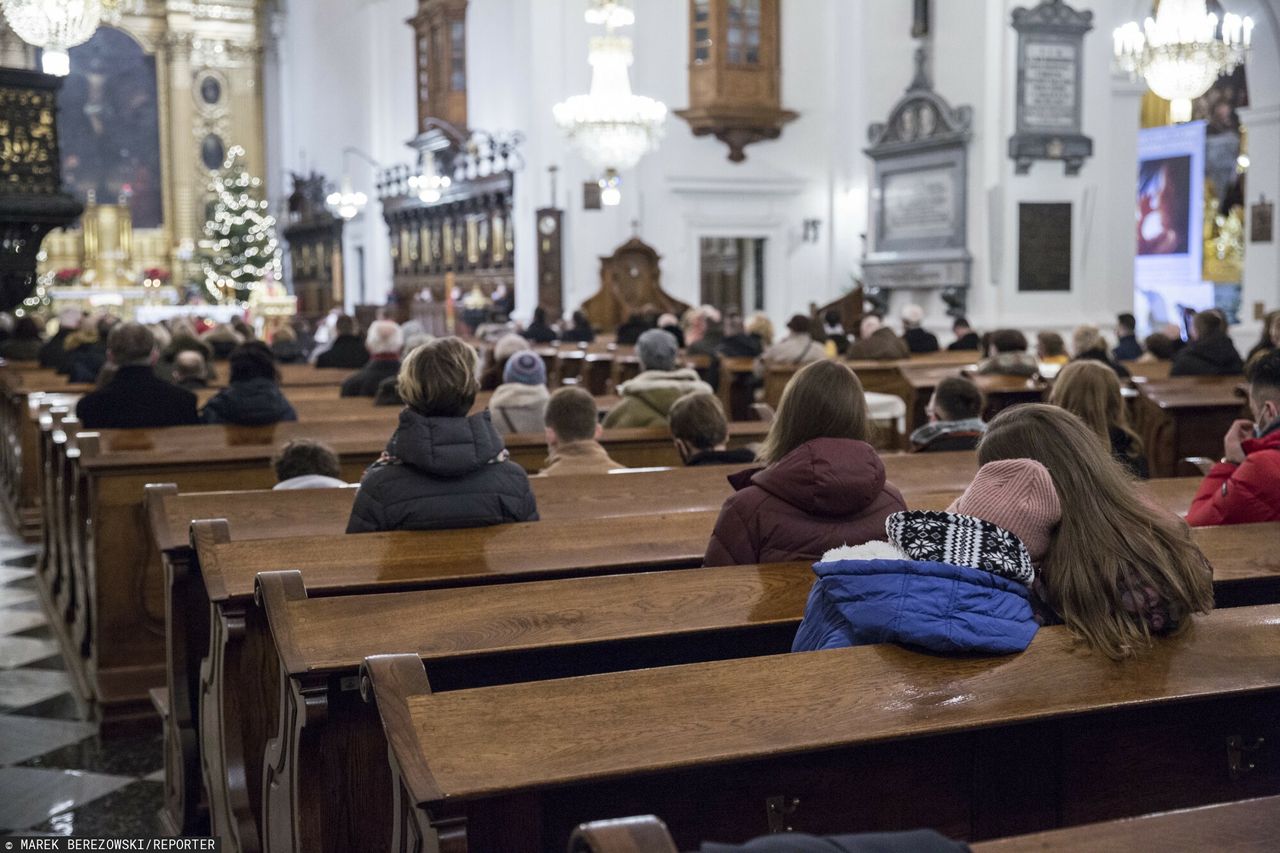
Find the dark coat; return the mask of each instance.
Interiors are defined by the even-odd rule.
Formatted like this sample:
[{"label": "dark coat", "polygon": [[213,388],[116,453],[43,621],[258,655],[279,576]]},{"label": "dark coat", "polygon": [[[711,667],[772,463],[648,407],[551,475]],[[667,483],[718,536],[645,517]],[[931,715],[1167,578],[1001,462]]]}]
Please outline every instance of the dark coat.
[{"label": "dark coat", "polygon": [[981,348],[981,339],[977,333],[971,331],[948,346],[948,351],[979,351]]},{"label": "dark coat", "polygon": [[936,336],[922,328],[912,328],[905,331],[902,337],[911,353],[930,353],[939,351],[940,347],[939,342]]},{"label": "dark coat", "polygon": [[616,335],[616,343],[619,345],[633,345],[637,343],[639,337],[646,331],[655,327],[645,321],[635,322],[628,321],[623,323],[617,328]]},{"label": "dark coat", "polygon": [[203,422],[210,424],[231,424],[247,426],[262,426],[284,421],[297,421],[297,414],[274,380],[260,377],[232,383],[209,400],[201,411]]},{"label": "dark coat", "polygon": [[39,338],[29,338],[25,339],[11,338],[0,345],[0,356],[7,360],[25,362],[37,362],[44,345]]},{"label": "dark coat", "polygon": [[750,465],[756,461],[754,450],[745,447],[727,449],[722,451],[711,450],[698,452],[689,458],[685,463],[687,467],[695,467],[721,465]]},{"label": "dark coat", "polygon": [[743,333],[737,335],[727,336],[721,342],[717,350],[718,355],[728,358],[758,357],[762,354],[765,348],[761,339],[758,335]]},{"label": "dark coat", "polygon": [[38,356],[38,360],[41,367],[54,369],[59,373],[67,373],[70,369],[71,354],[65,349],[65,339],[74,330],[61,328],[41,348]]},{"label": "dark coat", "polygon": [[1243,373],[1244,364],[1231,339],[1225,333],[1210,338],[1189,343],[1176,353],[1173,359],[1170,375],[1175,376],[1200,375],[1235,375]]},{"label": "dark coat", "polygon": [[68,382],[73,383],[93,383],[97,381],[98,374],[107,361],[106,341],[97,341],[92,343],[82,344],[71,352]]},{"label": "dark coat", "polygon": [[1118,338],[1117,345],[1112,352],[1113,358],[1117,361],[1135,361],[1143,355],[1143,349],[1135,335],[1126,335]]},{"label": "dark coat", "polygon": [[393,359],[373,358],[360,371],[347,378],[341,385],[340,393],[341,397],[376,397],[380,385],[385,379],[398,377],[401,364],[399,358]]},{"label": "dark coat", "polygon": [[427,417],[407,408],[400,415],[400,424],[388,443],[385,456],[366,471],[357,494],[347,528],[348,533],[400,530],[449,529],[538,520],[536,504],[524,469],[508,460],[503,441],[492,425],[487,411],[463,418]]},{"label": "dark coat", "polygon": [[149,365],[128,365],[121,368],[106,386],[81,398],[76,408],[77,417],[86,429],[144,428],[199,424],[195,394],[158,379]]},{"label": "dark coat", "polygon": [[539,343],[549,343],[558,339],[558,335],[550,326],[545,323],[532,322],[523,333],[523,337],[532,342]]},{"label": "dark coat", "polygon": [[340,335],[334,340],[330,349],[318,356],[316,362],[317,368],[336,368],[359,369],[365,366],[369,359],[369,354],[362,339],[355,335]]},{"label": "dark coat", "polygon": [[387,377],[379,384],[374,397],[374,406],[400,406],[404,404],[400,397],[398,389],[398,377]]},{"label": "dark coat", "polygon": [[561,339],[567,342],[582,343],[592,343],[595,339],[595,331],[588,325],[586,326],[574,326],[564,331],[561,336]]},{"label": "dark coat", "polygon": [[829,549],[883,538],[887,516],[906,509],[901,493],[886,481],[884,465],[876,451],[866,442],[849,439],[820,438],[805,443],[769,468],[740,471],[728,479],[737,491],[723,505],[704,558],[704,565],[711,566],[804,560],[816,561]]},{"label": "dark coat", "polygon": [[306,362],[305,354],[300,344],[295,340],[274,341],[271,348],[276,362],[288,364]]}]

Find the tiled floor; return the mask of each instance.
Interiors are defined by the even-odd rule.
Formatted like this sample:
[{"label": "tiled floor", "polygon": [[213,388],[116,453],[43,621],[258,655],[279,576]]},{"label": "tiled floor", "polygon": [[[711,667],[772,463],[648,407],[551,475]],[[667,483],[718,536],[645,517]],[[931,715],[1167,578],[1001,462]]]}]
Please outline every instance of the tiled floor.
[{"label": "tiled floor", "polygon": [[159,733],[101,740],[73,695],[56,642],[40,603],[34,575],[35,550],[19,539],[0,520],[0,831],[63,835],[116,836],[146,836],[162,834],[156,815],[162,803],[163,755]]}]

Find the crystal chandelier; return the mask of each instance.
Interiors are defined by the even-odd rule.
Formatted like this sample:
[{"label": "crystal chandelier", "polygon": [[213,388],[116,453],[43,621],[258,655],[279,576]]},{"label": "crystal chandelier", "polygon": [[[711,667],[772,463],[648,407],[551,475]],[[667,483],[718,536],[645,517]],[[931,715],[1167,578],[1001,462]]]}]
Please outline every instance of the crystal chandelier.
[{"label": "crystal chandelier", "polygon": [[409,186],[417,195],[420,201],[426,204],[434,204],[441,199],[443,190],[448,188],[451,184],[451,179],[447,176],[438,175],[434,154],[427,154],[423,162],[423,168],[420,174],[412,176],[408,179]]},{"label": "crystal chandelier", "polygon": [[103,12],[103,3],[99,0],[1,0],[6,21],[15,34],[24,41],[42,50],[42,69],[47,74],[64,77],[70,72],[68,49],[87,41],[98,28]]},{"label": "crystal chandelier", "polygon": [[592,80],[589,94],[573,96],[553,107],[553,114],[556,122],[588,162],[610,178],[611,198],[620,198],[617,188],[616,172],[633,167],[645,153],[655,148],[662,137],[667,109],[660,101],[632,94],[628,69],[633,60],[631,39],[614,33],[615,29],[634,22],[634,14],[628,5],[617,0],[592,0],[585,16],[588,22],[606,26],[606,35],[591,38],[588,60],[592,68]]},{"label": "crystal chandelier", "polygon": [[354,191],[350,176],[344,174],[339,190],[329,194],[326,198],[326,204],[334,213],[346,221],[354,219],[363,209],[367,203],[367,195],[361,192]]},{"label": "crystal chandelier", "polygon": [[1152,91],[1171,102],[1171,116],[1176,123],[1190,121],[1192,113],[1192,100],[1204,94],[1222,74],[1229,73],[1244,62],[1251,43],[1253,20],[1230,13],[1223,16],[1220,29],[1217,16],[1207,11],[1205,0],[1161,0],[1154,18],[1148,17],[1142,26],[1132,21],[1114,30],[1114,50],[1119,66],[1130,74],[1143,77]]}]

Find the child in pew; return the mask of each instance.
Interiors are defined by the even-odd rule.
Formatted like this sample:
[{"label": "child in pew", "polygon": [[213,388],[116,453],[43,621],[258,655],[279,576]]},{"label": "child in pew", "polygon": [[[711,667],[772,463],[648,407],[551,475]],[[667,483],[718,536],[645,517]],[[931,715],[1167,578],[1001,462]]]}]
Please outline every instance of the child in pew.
[{"label": "child in pew", "polygon": [[550,455],[540,476],[557,476],[581,474],[602,474],[625,467],[608,456],[607,452],[599,442],[602,431],[598,418],[596,401],[586,390],[576,387],[567,387],[556,390],[547,405],[545,416],[545,431]]},{"label": "child in pew", "polygon": [[503,384],[494,391],[488,406],[495,426],[502,435],[517,433],[536,433],[544,428],[546,410],[550,396],[547,386],[547,374],[544,360],[536,353],[527,350],[516,353],[508,360],[504,370]]},{"label": "child in pew", "polygon": [[316,489],[344,487],[348,484],[341,479],[341,468],[339,459],[332,449],[320,442],[307,439],[295,439],[283,445],[272,461],[277,480],[274,490]]},{"label": "child in pew", "polygon": [[728,425],[719,398],[707,393],[693,393],[680,398],[672,407],[670,413],[670,428],[676,448],[684,464],[689,467],[713,465],[746,465],[755,462],[755,452],[748,447],[727,449]]},{"label": "child in pew", "polygon": [[380,459],[366,471],[352,508],[347,533],[393,530],[426,530],[485,526],[539,519],[525,470],[510,460],[502,439],[492,425],[488,411],[468,416],[479,389],[477,352],[459,338],[436,339],[417,348],[404,359],[397,386],[405,407],[399,417],[399,424]]},{"label": "child in pew", "polygon": [[985,430],[982,414],[985,403],[983,394],[975,383],[965,377],[949,377],[939,382],[927,407],[930,422],[916,429],[909,438],[914,452],[962,451],[975,449]]},{"label": "child in pew", "polygon": [[824,359],[802,367],[785,387],[775,419],[757,457],[765,466],[740,471],[727,478],[737,492],[725,501],[703,559],[706,566],[735,565],[815,559],[829,549],[844,544],[860,544],[880,536],[888,515],[907,508],[899,491],[887,482],[883,462],[866,439],[868,433],[866,401],[861,383],[847,364]]},{"label": "child in pew", "polygon": [[977,451],[980,466],[996,461],[1030,459],[1039,462],[1049,471],[1062,508],[1062,520],[1053,534],[1033,590],[1044,607],[1040,615],[1048,621],[1060,620],[1092,649],[1116,660],[1134,656],[1151,645],[1153,637],[1177,634],[1191,624],[1191,614],[1208,612],[1213,606],[1212,568],[1192,538],[1187,523],[1142,498],[1134,480],[1111,455],[1109,450],[1079,417],[1048,404],[1028,404],[1007,409],[993,419]]},{"label": "child in pew", "polygon": [[1131,474],[1143,480],[1150,476],[1142,440],[1130,426],[1118,377],[1109,367],[1099,362],[1085,360],[1074,362],[1064,367],[1055,382],[1049,401],[1076,415],[1102,439],[1113,455]]},{"label": "child in pew", "polygon": [[1254,417],[1253,421],[1240,420],[1233,423],[1224,439],[1224,454],[1220,462],[1209,471],[1196,496],[1187,517],[1188,523],[1199,526],[1280,521],[1280,350],[1274,350],[1254,361],[1249,373],[1249,404]]},{"label": "child in pew", "polygon": [[792,648],[797,652],[894,641],[932,651],[1006,654],[1024,651],[1038,629],[1031,601],[1035,567],[1046,555],[1053,530],[1061,519],[1061,505],[1046,467],[1030,460],[1008,460],[984,465],[966,491],[947,512],[897,512],[886,521],[887,540],[831,549],[813,568],[817,577]]}]

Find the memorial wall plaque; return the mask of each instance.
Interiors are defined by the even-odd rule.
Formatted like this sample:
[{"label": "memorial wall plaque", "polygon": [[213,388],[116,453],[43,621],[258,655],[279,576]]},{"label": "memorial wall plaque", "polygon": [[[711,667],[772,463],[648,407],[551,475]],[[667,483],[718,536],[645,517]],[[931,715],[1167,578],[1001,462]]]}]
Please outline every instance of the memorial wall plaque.
[{"label": "memorial wall plaque", "polygon": [[871,200],[872,236],[870,250],[863,256],[863,279],[868,295],[896,289],[943,289],[955,312],[963,311],[964,294],[970,283],[971,257],[967,249],[967,150],[973,113],[969,107],[953,108],[933,90],[927,71],[927,55],[923,46],[916,53],[916,74],[905,95],[893,106],[887,121],[869,127],[869,146],[865,151],[875,164]]},{"label": "memorial wall plaque", "polygon": [[1092,29],[1092,12],[1075,10],[1059,0],[1044,0],[1037,7],[1013,9],[1012,24],[1018,35],[1017,58],[1016,131],[1009,141],[1009,156],[1015,160],[1016,174],[1026,174],[1035,160],[1063,160],[1068,175],[1077,175],[1087,157],[1092,156],[1092,140],[1082,134],[1082,53],[1084,35]]},{"label": "memorial wall plaque", "polygon": [[1071,290],[1072,234],[1071,203],[1020,203],[1019,208],[1018,291],[1023,292],[1063,292]]},{"label": "memorial wall plaque", "polygon": [[1250,237],[1250,242],[1257,244],[1271,243],[1273,239],[1273,204],[1262,197],[1257,203],[1251,206],[1250,213],[1251,228]]}]

